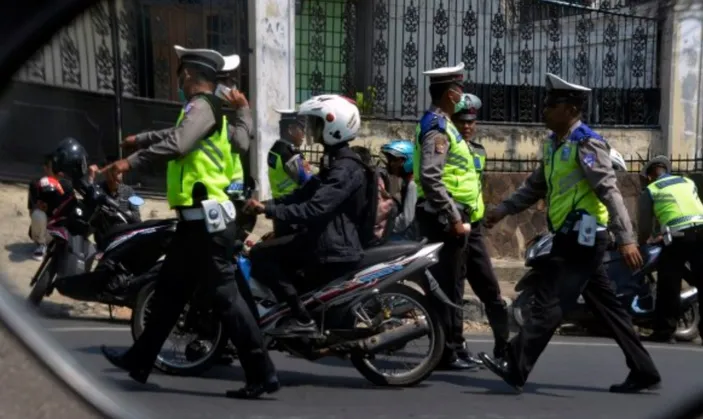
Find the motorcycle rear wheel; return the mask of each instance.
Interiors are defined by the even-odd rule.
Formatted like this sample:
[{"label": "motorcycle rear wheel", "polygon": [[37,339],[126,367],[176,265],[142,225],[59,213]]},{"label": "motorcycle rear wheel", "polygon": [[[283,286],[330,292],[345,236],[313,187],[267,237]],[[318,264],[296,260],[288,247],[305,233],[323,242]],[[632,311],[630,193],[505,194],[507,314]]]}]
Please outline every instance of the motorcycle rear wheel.
[{"label": "motorcycle rear wheel", "polygon": [[[372,383],[379,386],[406,387],[415,386],[429,377],[439,364],[443,355],[446,339],[443,327],[438,314],[431,305],[427,296],[406,285],[400,284],[395,284],[381,292],[378,296],[389,294],[402,297],[419,306],[427,315],[427,322],[430,329],[430,337],[432,341],[429,354],[418,367],[414,368],[410,373],[402,375],[392,375],[382,374],[371,362],[364,354],[355,353],[350,355],[350,361],[360,374]],[[402,350],[408,342],[397,349]]]},{"label": "motorcycle rear wheel", "polygon": [[695,340],[699,335],[698,325],[700,321],[700,315],[698,305],[698,301],[697,301],[685,307],[682,308],[677,327],[674,337],[677,341],[688,342]]},{"label": "motorcycle rear wheel", "polygon": [[[222,355],[226,348],[229,340],[226,336],[221,321],[213,319],[216,323],[215,327],[216,333],[216,338],[210,350],[198,359],[191,361],[187,364],[179,364],[166,360],[160,353],[154,365],[157,369],[169,375],[186,376],[199,376],[210,369],[221,360]],[[132,335],[135,342],[143,332],[146,324],[148,307],[151,300],[153,298],[156,282],[152,281],[145,285],[140,291],[137,296],[130,323]]]}]

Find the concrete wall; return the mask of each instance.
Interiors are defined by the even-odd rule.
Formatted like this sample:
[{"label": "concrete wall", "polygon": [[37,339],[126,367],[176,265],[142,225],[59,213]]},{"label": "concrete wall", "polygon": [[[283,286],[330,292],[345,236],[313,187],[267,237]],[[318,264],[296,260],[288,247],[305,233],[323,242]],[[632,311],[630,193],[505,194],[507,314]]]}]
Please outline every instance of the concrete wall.
[{"label": "concrete wall", "polygon": [[[545,128],[539,126],[484,124],[479,123],[477,138],[486,148],[489,156],[512,158],[528,158],[537,156],[541,151],[541,146],[548,133]],[[661,152],[663,147],[660,129],[608,128],[596,128],[609,142],[625,156],[630,155],[636,158],[638,153],[645,157],[650,149],[654,152]],[[366,120],[362,125],[362,129],[357,143],[376,149],[391,138],[414,138],[416,122],[392,122],[376,120]]]}]

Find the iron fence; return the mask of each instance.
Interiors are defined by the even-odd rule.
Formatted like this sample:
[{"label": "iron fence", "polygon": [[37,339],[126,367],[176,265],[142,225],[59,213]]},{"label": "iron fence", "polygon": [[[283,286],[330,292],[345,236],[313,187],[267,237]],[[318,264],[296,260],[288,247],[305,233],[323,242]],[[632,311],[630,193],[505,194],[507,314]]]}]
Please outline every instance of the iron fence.
[{"label": "iron fence", "polygon": [[467,70],[466,91],[476,94],[484,101],[478,117],[483,121],[525,123],[541,123],[544,92],[544,73],[549,72],[594,89],[586,112],[589,123],[613,125],[657,125],[659,105],[658,56],[659,23],[655,16],[657,11],[641,0],[586,0],[563,2],[548,0],[362,0],[305,0],[296,21],[296,41],[297,101],[302,101],[314,94],[336,92],[356,99],[363,114],[370,117],[393,119],[415,119],[430,103],[427,82],[421,73],[427,69],[464,62]]}]

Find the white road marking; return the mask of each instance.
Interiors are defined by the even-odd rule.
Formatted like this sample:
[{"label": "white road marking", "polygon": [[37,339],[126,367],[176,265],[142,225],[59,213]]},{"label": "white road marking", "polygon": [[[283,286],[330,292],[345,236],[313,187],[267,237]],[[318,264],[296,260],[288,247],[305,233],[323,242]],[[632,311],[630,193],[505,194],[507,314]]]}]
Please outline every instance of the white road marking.
[{"label": "white road marking", "polygon": [[131,328],[127,327],[56,327],[47,329],[48,331],[53,332],[61,333],[72,332],[129,332]]},{"label": "white road marking", "polygon": [[[565,346],[598,347],[611,347],[615,348],[619,346],[615,343],[597,342],[586,342],[581,340],[573,341],[569,341],[551,340],[548,345]],[[694,352],[703,352],[703,347],[699,345],[694,346],[690,344],[680,345],[663,344],[659,345],[651,345],[645,344],[646,349],[654,349],[683,351]],[[470,338],[465,340],[470,343],[487,343],[491,344],[495,342],[490,339],[472,339]]]}]

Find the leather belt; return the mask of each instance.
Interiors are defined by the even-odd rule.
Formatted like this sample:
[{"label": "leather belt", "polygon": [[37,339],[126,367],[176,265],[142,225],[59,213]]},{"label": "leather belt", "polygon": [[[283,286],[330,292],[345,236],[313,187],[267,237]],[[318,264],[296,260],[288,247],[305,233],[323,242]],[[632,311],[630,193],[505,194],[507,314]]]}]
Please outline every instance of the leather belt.
[{"label": "leather belt", "polygon": [[[579,221],[576,221],[573,228],[572,227],[572,231],[579,231],[581,222],[581,220],[577,220]],[[596,231],[599,232],[606,231],[607,229],[608,228],[600,225],[599,225],[596,227]]]}]

